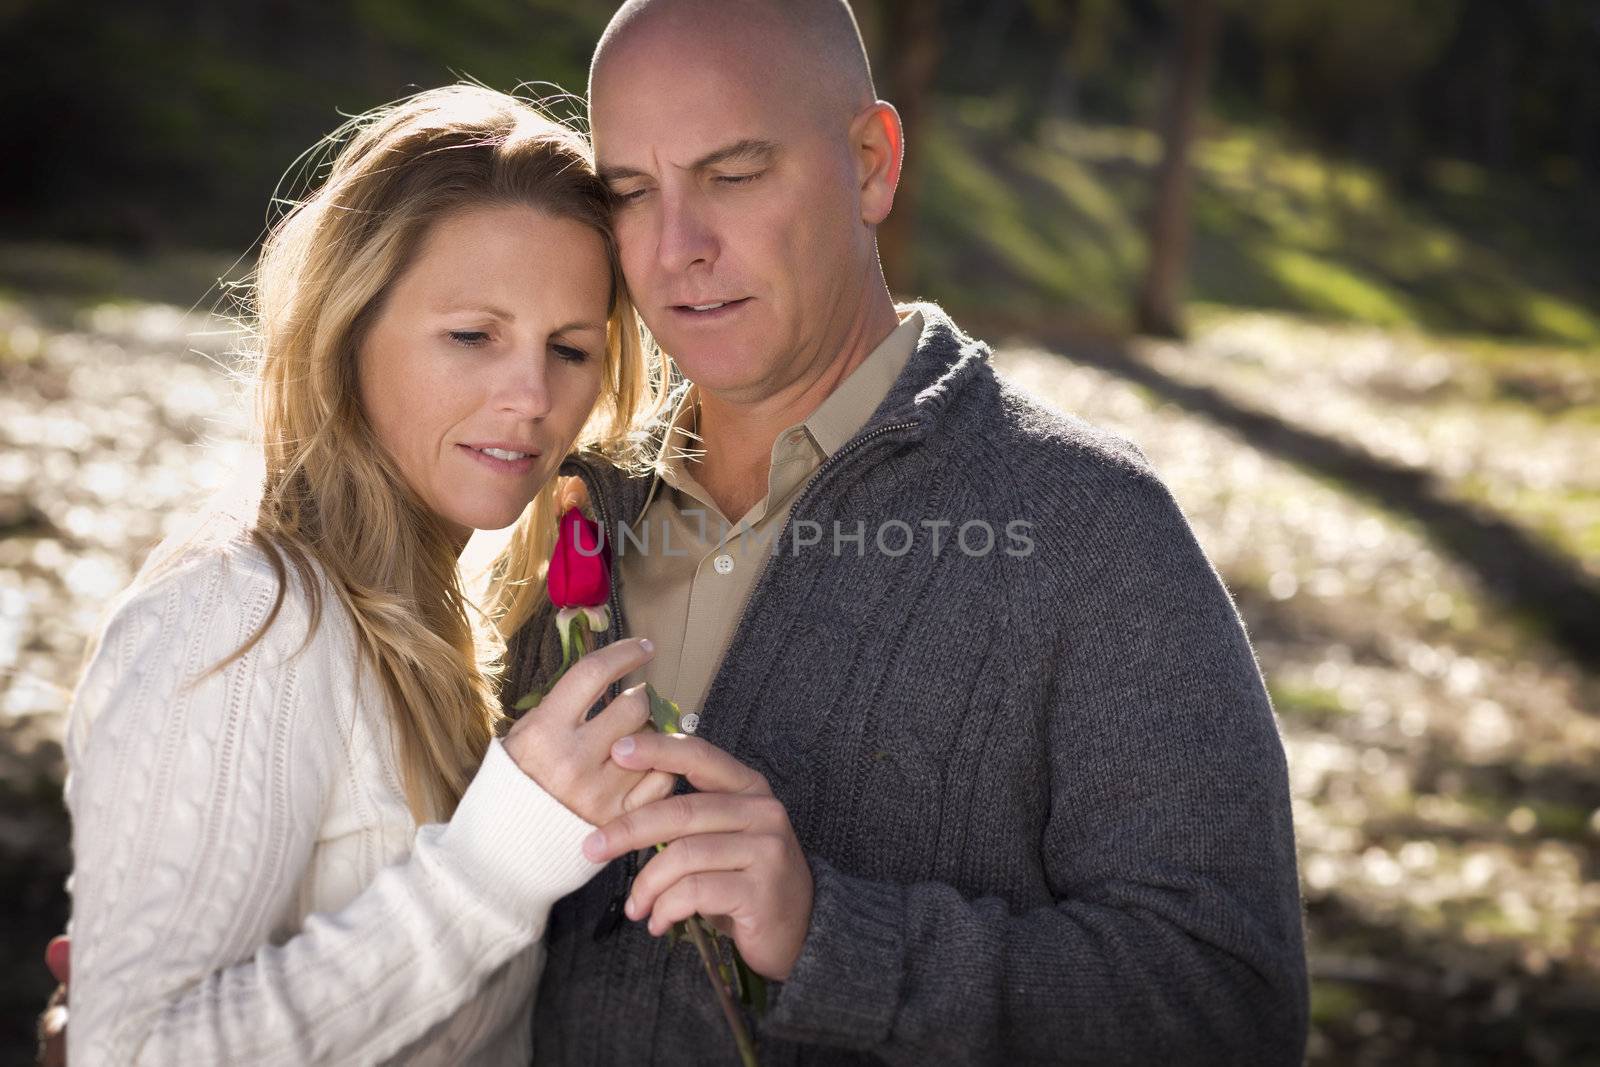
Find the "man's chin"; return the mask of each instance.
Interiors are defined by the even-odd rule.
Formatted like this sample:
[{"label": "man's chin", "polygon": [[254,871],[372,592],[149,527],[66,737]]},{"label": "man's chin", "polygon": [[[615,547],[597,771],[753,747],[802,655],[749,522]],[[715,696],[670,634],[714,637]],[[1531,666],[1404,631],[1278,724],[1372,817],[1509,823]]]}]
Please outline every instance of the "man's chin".
[{"label": "man's chin", "polygon": [[760,372],[765,363],[762,353],[734,344],[709,348],[703,344],[680,350],[671,348],[663,343],[663,349],[669,353],[684,375],[701,390],[722,396],[739,397],[750,395],[767,376]]}]

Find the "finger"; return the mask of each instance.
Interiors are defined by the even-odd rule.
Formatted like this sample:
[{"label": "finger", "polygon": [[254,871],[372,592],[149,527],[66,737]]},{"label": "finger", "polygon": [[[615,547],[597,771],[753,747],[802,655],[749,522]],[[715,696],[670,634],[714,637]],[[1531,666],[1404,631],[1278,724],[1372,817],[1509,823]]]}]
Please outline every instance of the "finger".
[{"label": "finger", "polygon": [[622,808],[623,812],[631,812],[648,804],[664,799],[672,794],[677,781],[676,776],[666,772],[649,771],[624,799]]},{"label": "finger", "polygon": [[750,830],[773,831],[787,824],[787,815],[774,798],[711,793],[673,795],[624,814],[600,827],[583,844],[584,853],[592,860],[605,861],[627,852],[697,834],[737,832]]},{"label": "finger", "polygon": [[60,1067],[66,1063],[66,1031],[68,1023],[67,988],[65,984],[59,984],[51,996],[43,1013],[39,1016],[36,1027],[36,1034],[38,1042],[38,1065]]},{"label": "finger", "polygon": [[598,752],[605,753],[616,740],[640,730],[649,720],[650,714],[649,703],[644,683],[625,691],[598,714],[580,727],[580,733],[586,734],[586,743],[593,744]]},{"label": "finger", "polygon": [[576,723],[582,723],[591,707],[600,699],[610,685],[647,663],[653,657],[653,644],[646,639],[624,639],[607,645],[578,659],[568,670],[540,703],[540,707],[558,707]]},{"label": "finger", "polygon": [[748,869],[756,859],[755,835],[744,833],[697,834],[677,840],[663,851],[652,856],[635,877],[624,907],[624,913],[628,918],[637,920],[650,914],[657,899],[664,890],[690,874],[699,871],[727,871]]},{"label": "finger", "polygon": [[622,805],[622,800],[636,788],[645,778],[645,773],[621,767],[607,759],[598,768],[598,782],[605,796],[616,798],[615,812],[619,815],[626,810]]},{"label": "finger", "polygon": [[638,769],[649,768],[666,771],[686,777],[691,785],[703,792],[770,795],[770,788],[764,777],[722,750],[697,737],[679,734],[643,733],[622,738],[612,745],[612,758],[622,765]]},{"label": "finger", "polygon": [[741,872],[719,872],[692,872],[676,882],[661,893],[650,916],[648,927],[653,936],[662,936],[675,924],[698,914],[704,915],[727,916],[745,908],[750,894],[749,877]]},{"label": "finger", "polygon": [[45,963],[51,974],[59,983],[66,984],[70,979],[70,939],[64,935],[56,935],[47,945],[45,952]]}]

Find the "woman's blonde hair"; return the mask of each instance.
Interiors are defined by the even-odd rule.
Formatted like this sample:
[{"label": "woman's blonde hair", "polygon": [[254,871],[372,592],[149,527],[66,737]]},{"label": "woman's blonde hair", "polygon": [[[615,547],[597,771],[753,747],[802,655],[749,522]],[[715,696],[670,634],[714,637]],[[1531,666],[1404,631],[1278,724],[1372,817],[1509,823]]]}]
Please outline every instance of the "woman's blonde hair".
[{"label": "woman's blonde hair", "polygon": [[666,367],[642,334],[627,296],[609,220],[610,201],[583,136],[525,100],[474,85],[457,85],[419,93],[351,120],[330,138],[342,146],[325,181],[276,224],[262,249],[254,290],[256,416],[266,464],[259,505],[247,530],[280,577],[278,599],[262,627],[215,670],[248,651],[270,627],[282,605],[291,563],[309,594],[312,630],[322,609],[313,562],[320,567],[352,617],[362,654],[374,666],[390,700],[409,803],[419,820],[449,817],[481,760],[500,714],[498,691],[506,640],[533,612],[555,535],[555,481],[543,487],[513,528],[508,544],[490,566],[481,604],[474,605],[464,588],[451,535],[404,480],[394,460],[380,447],[360,402],[355,358],[363,337],[432,226],[452,212],[480,205],[523,205],[594,228],[604,239],[613,279],[600,399],[575,443],[630,463],[644,423],[658,416],[666,388]]}]

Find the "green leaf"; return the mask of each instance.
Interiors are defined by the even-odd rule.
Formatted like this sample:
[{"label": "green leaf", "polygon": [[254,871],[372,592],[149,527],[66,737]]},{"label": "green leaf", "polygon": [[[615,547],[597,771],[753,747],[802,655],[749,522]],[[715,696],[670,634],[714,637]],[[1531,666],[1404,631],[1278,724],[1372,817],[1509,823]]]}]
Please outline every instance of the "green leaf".
[{"label": "green leaf", "polygon": [[517,710],[527,710],[538,706],[542,699],[543,693],[538,689],[531,691],[518,700],[513,706]]},{"label": "green leaf", "polygon": [[662,696],[654,689],[653,685],[647,684],[647,694],[649,701],[651,721],[657,730],[664,733],[682,733],[679,723],[681,711],[676,703]]},{"label": "green leaf", "polygon": [[584,647],[583,635],[588,632],[587,617],[580,611],[572,616],[567,626],[559,630],[562,646],[564,669],[582,655]]}]

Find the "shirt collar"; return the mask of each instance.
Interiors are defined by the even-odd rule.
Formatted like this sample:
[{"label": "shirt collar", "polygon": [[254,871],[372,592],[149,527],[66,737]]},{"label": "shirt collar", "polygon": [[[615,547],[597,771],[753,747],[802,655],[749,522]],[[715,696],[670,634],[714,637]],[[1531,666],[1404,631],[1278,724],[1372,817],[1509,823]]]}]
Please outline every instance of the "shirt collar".
[{"label": "shirt collar", "polygon": [[827,457],[833,454],[864,427],[887,395],[914,352],[924,324],[921,310],[911,309],[894,329],[817,408],[802,424]]}]

